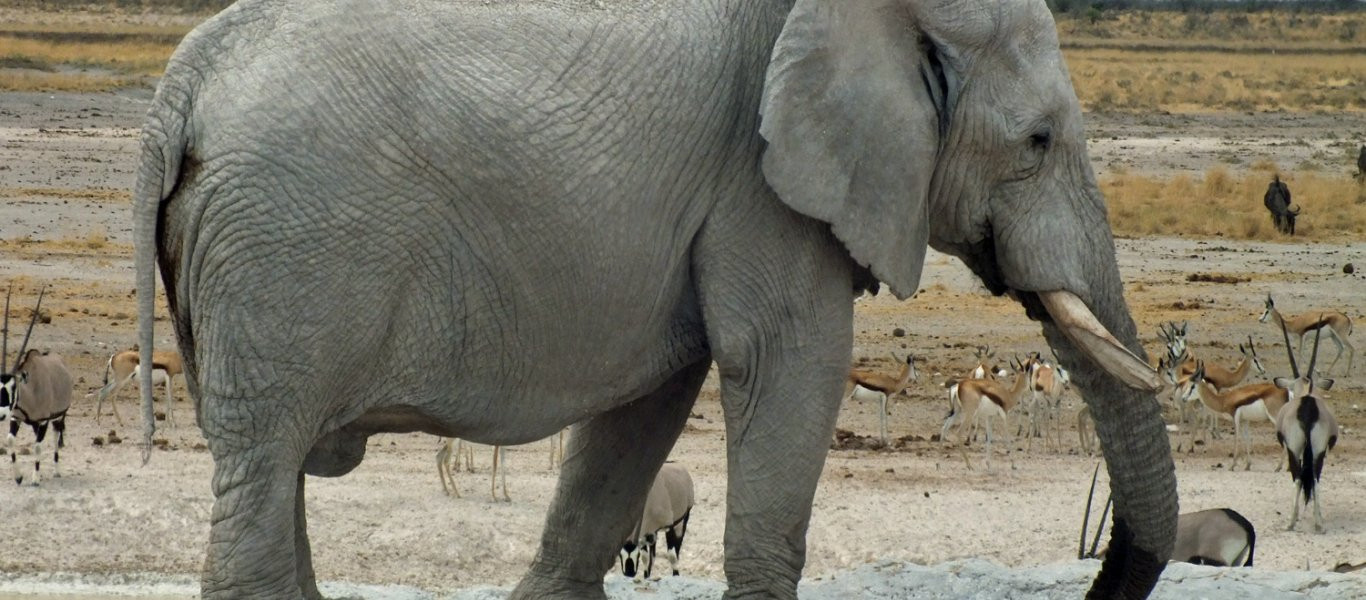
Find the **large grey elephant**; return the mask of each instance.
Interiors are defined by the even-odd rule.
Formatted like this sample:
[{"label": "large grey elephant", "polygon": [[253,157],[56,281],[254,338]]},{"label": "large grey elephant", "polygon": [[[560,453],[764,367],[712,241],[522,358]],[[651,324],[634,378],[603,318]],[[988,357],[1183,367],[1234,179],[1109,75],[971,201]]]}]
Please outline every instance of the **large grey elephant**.
[{"label": "large grey elephant", "polygon": [[420,431],[492,444],[524,444],[577,422],[538,553],[514,598],[602,598],[602,579],[641,508],[651,480],[680,433],[711,362],[719,367],[727,433],[728,477],[725,569],[729,598],[793,598],[805,558],[805,532],[851,358],[853,296],[880,281],[901,299],[916,292],[927,244],[961,258],[996,294],[1011,293],[1043,329],[1090,404],[1111,473],[1115,510],[1114,539],[1093,590],[1098,597],[1142,597],[1151,590],[1172,546],[1177,510],[1173,464],[1147,366],[1125,303],[1104,206],[1088,162],[1081,114],[1043,1],[777,0],[327,0],[242,0],[190,33],[170,60],[148,116],[135,195],[137,275],[143,361],[151,361],[155,265],[159,265],[200,423],[214,459],[212,526],[202,582],[203,597],[316,598],[304,515],[304,475],[339,476],[358,466],[372,433]]}]

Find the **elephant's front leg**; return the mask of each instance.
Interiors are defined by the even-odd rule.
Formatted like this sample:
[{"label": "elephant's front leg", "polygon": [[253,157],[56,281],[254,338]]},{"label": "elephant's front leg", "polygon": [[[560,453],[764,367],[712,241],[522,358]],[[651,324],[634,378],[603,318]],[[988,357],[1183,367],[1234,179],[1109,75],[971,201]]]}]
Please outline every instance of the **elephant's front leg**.
[{"label": "elephant's front leg", "polygon": [[604,598],[603,577],[642,513],[648,489],[683,428],[711,362],[704,359],[678,372],[667,383],[648,395],[573,427],[555,496],[548,514],[540,548],[527,575],[511,594],[510,599]]},{"label": "elephant's front leg", "polygon": [[[698,264],[708,336],[720,372],[728,442],[728,516],[725,533],[727,598],[794,598],[805,559],[805,539],[814,495],[829,447],[850,365],[852,342],[851,267],[842,249],[821,226],[797,233],[773,225],[751,235],[762,243],[750,251],[705,255]],[[761,242],[773,232],[786,233],[769,246]]]}]

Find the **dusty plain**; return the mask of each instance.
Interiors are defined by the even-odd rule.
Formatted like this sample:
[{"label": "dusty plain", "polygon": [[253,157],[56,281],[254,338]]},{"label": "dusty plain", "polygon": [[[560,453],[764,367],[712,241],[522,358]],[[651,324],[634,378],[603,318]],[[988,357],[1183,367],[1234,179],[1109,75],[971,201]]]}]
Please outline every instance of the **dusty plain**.
[{"label": "dusty plain", "polygon": [[[208,533],[211,464],[182,384],[176,388],[175,427],[162,421],[151,464],[141,466],[132,386],[118,399],[123,425],[105,413],[97,424],[93,399],[111,352],[132,346],[135,330],[129,190],[136,170],[138,128],[152,91],[140,88],[98,93],[0,92],[0,283],[16,285],[10,326],[22,330],[41,285],[49,286],[32,345],[64,355],[77,380],[60,475],[37,487],[0,485],[0,522],[7,523],[0,577],[45,573],[193,575],[200,568]],[[808,536],[808,578],[885,560],[932,564],[963,557],[984,557],[1012,566],[1072,561],[1087,484],[1098,459],[1078,449],[1075,416],[1080,399],[1069,391],[1060,448],[1016,438],[999,443],[991,472],[982,463],[980,442],[965,449],[975,468],[968,471],[958,448],[937,439],[948,401],[940,383],[971,368],[973,345],[988,343],[1003,360],[1033,350],[1048,353],[1038,329],[1011,300],[989,296],[955,259],[932,253],[918,297],[903,303],[885,295],[863,300],[856,307],[854,362],[893,373],[893,355],[915,354],[921,380],[890,406],[891,448],[873,449],[859,437],[830,451]],[[515,582],[532,558],[556,478],[546,441],[509,449],[511,503],[490,498],[490,449],[475,452],[476,474],[458,474],[463,498],[445,496],[435,474],[436,437],[414,434],[375,436],[364,463],[348,477],[308,481],[308,517],[319,578],[440,590]],[[1193,350],[1205,359],[1232,366],[1249,335],[1272,374],[1289,372],[1279,331],[1256,321],[1268,292],[1286,312],[1340,309],[1360,324],[1366,316],[1366,236],[1342,235],[1311,241],[1276,236],[1262,241],[1165,236],[1116,240],[1129,301],[1150,354],[1158,348],[1157,326],[1166,321],[1189,321]],[[1233,427],[1225,419],[1222,437],[1175,456],[1183,511],[1231,506],[1258,526],[1256,567],[1277,570],[1328,569],[1340,561],[1366,562],[1366,384],[1366,354],[1358,353],[1356,364],[1326,395],[1344,430],[1327,462],[1322,487],[1326,534],[1314,534],[1304,520],[1296,531],[1286,531],[1293,494],[1289,475],[1272,470],[1284,459],[1269,423],[1253,424],[1253,469],[1229,471]],[[1313,159],[1326,171],[1345,173],[1352,169],[1337,145],[1366,139],[1366,114],[1351,112],[1086,115],[1095,171],[1197,177],[1216,165],[1239,173],[1252,163],[1269,161],[1287,172]],[[672,457],[694,473],[698,495],[681,566],[688,575],[722,579],[724,432],[716,385],[710,380]],[[877,435],[877,407],[852,402],[843,406],[838,427],[859,436]],[[158,346],[173,346],[163,307],[157,323]],[[1187,281],[1193,275],[1221,275],[1234,283]],[[1349,338],[1366,352],[1366,334]],[[19,448],[26,451],[33,437],[24,431]],[[1350,197],[1315,202],[1357,202]]]}]

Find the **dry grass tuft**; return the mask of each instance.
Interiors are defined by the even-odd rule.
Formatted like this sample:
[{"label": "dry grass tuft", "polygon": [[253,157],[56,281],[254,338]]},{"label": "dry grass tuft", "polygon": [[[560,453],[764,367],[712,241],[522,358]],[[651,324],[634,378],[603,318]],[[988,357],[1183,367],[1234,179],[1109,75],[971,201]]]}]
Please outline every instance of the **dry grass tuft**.
[{"label": "dry grass tuft", "polygon": [[109,244],[109,239],[107,231],[103,226],[93,228],[84,235],[84,246],[90,249],[101,249]]},{"label": "dry grass tuft", "polygon": [[90,187],[86,188],[0,188],[0,198],[36,197],[55,198],[65,200],[80,200],[103,204],[131,204],[131,191],[127,189],[100,187]]},{"label": "dry grass tuft", "polygon": [[1202,282],[1228,284],[1237,284],[1251,281],[1251,277],[1243,277],[1218,273],[1192,273],[1187,275],[1186,281],[1191,282]]},{"label": "dry grass tuft", "polygon": [[[1259,168],[1235,176],[1219,166],[1198,179],[1185,176],[1163,179],[1148,176],[1123,174],[1102,178],[1099,183],[1109,205],[1111,225],[1117,235],[1133,237],[1151,235],[1218,236],[1241,239],[1288,239],[1275,230],[1262,199],[1271,174]],[[1296,224],[1296,238],[1318,240],[1360,239],[1366,232],[1366,211],[1360,206],[1364,190],[1354,179],[1315,172],[1281,176],[1291,189],[1294,204],[1302,209]]]}]

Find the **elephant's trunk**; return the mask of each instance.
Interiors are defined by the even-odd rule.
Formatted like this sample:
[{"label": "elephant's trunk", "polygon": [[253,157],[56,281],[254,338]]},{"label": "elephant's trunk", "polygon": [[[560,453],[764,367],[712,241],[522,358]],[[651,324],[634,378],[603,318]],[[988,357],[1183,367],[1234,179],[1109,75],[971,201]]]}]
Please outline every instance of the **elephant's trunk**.
[{"label": "elephant's trunk", "polygon": [[[1135,326],[1123,298],[1117,267],[1111,260],[1108,267],[1099,267],[1090,275],[1094,285],[1090,291],[1092,323],[1080,322],[1065,310],[1085,304],[1078,298],[1039,297],[1054,319],[1044,324],[1044,333],[1066,366],[1072,368],[1074,381],[1091,410],[1107,464],[1115,506],[1110,546],[1101,569],[1087,598],[1145,598],[1156,583],[1173,548],[1178,510],[1173,460],[1160,408],[1152,392],[1143,390],[1149,369],[1131,364],[1144,354],[1138,342]],[[1099,327],[1113,336],[1109,341],[1092,328]],[[1110,348],[1110,340],[1123,345],[1127,350]],[[1130,352],[1137,356],[1121,356]]]}]

